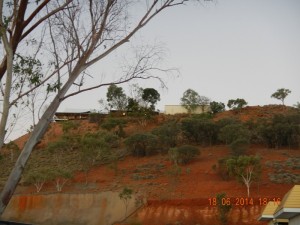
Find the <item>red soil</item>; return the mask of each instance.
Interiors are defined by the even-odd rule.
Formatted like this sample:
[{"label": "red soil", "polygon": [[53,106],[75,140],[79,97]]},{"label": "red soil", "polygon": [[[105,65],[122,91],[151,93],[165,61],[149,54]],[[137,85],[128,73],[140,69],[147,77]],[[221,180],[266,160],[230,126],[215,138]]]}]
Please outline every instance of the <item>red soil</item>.
[{"label": "red soil", "polygon": [[[63,190],[63,192],[73,192],[115,190],[121,190],[125,186],[132,188],[140,198],[147,198],[148,205],[155,206],[186,206],[201,205],[205,207],[210,207],[208,199],[216,196],[217,193],[224,192],[235,201],[234,198],[247,198],[246,187],[233,179],[225,181],[212,169],[213,165],[217,165],[218,159],[228,155],[229,151],[226,146],[214,146],[212,147],[200,147],[201,155],[189,164],[181,167],[181,174],[176,182],[168,173],[172,166],[167,156],[158,155],[144,158],[128,157],[118,163],[118,170],[116,171],[106,165],[98,166],[90,170],[88,174],[88,185],[85,189],[85,177],[84,173],[78,172],[75,177]],[[277,184],[273,183],[269,180],[268,175],[273,170],[265,165],[265,161],[283,161],[291,157],[300,156],[300,152],[296,150],[282,149],[279,150],[269,149],[259,146],[252,146],[247,153],[252,155],[259,154],[262,158],[262,162],[263,170],[261,182],[252,184],[250,192],[255,201],[255,204],[259,204],[259,198],[283,198],[284,194],[294,185],[288,184]],[[217,115],[216,119],[228,117],[237,117],[244,121],[253,118],[269,118],[275,113],[285,113],[290,112],[290,108],[279,106],[269,106],[261,107],[248,107],[244,109],[239,113],[228,111]],[[59,137],[62,133],[61,127],[53,123],[42,142],[38,145],[43,146],[48,142],[54,140]],[[144,127],[137,125],[128,125],[125,129],[127,134],[133,133],[139,130],[150,130],[164,120],[165,116],[159,116],[155,122]],[[96,125],[83,121],[80,127],[80,132],[92,131],[96,129]],[[135,180],[133,175],[140,176],[152,174],[152,178]],[[16,141],[20,148],[28,136],[24,136]],[[22,188],[22,192],[34,192],[34,187]],[[54,191],[53,185],[46,185],[45,191]],[[137,171],[141,167],[149,168],[142,173]],[[160,166],[160,169],[154,169]],[[244,223],[247,224],[255,224],[253,223]]]}]

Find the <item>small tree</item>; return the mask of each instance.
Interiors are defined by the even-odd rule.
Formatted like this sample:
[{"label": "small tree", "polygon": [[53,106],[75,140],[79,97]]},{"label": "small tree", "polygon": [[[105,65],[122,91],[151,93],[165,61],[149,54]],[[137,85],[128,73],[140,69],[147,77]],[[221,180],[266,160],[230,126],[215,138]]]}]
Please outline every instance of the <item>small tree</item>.
[{"label": "small tree", "polygon": [[175,165],[182,164],[186,164],[189,162],[198,155],[200,154],[200,152],[198,148],[194,146],[186,145],[181,146],[176,148],[171,148],[169,151],[169,156],[171,160]]},{"label": "small tree", "polygon": [[200,96],[199,99],[199,104],[201,108],[203,113],[205,112],[205,106],[206,108],[209,104],[210,106],[210,99],[208,97],[204,96]]},{"label": "small tree", "polygon": [[25,175],[25,182],[29,183],[30,184],[34,184],[34,185],[36,188],[36,192],[40,192],[45,182],[49,181],[51,179],[50,176],[50,169],[48,168],[38,168],[35,170],[29,170]]},{"label": "small tree", "polygon": [[130,199],[132,198],[133,190],[126,187],[125,187],[121,193],[120,192],[119,197],[123,202],[125,206],[125,217],[127,216],[127,212]]},{"label": "small tree", "polygon": [[236,177],[238,181],[244,183],[247,189],[247,194],[249,198],[250,195],[250,189],[251,183],[255,180],[259,179],[259,178],[261,174],[261,168],[260,157],[256,156],[238,156],[240,157],[231,158],[226,161],[226,163],[227,169],[230,175]]},{"label": "small tree", "polygon": [[111,152],[110,151],[110,147],[108,143],[102,138],[97,135],[99,134],[95,134],[89,133],[82,137],[82,138],[80,142],[80,148],[81,150],[80,155],[80,159],[83,171],[84,171],[87,185],[87,181],[88,173],[91,167],[95,165],[98,160],[103,161],[108,160],[110,157]]},{"label": "small tree", "polygon": [[226,193],[218,193],[216,197],[217,201],[217,205],[219,217],[219,219],[222,225],[227,225],[228,223],[228,215],[232,207],[231,204],[224,204],[224,199],[226,199]]},{"label": "small tree", "polygon": [[140,106],[138,101],[133,98],[128,98],[127,109],[130,113],[131,112],[135,113],[139,111],[140,110]]},{"label": "small tree", "polygon": [[111,84],[108,88],[107,95],[106,93],[107,101],[111,109],[123,110],[126,108],[127,104],[127,98],[122,88],[123,87],[117,87],[117,85],[113,84]]},{"label": "small tree", "polygon": [[235,99],[236,100],[232,99],[228,100],[227,106],[231,109],[238,110],[242,109],[244,107],[248,104],[244,99],[240,99],[239,98]]},{"label": "small tree", "polygon": [[284,102],[285,98],[292,92],[288,89],[282,88],[278,89],[277,90],[277,91],[272,94],[271,97],[274,98],[278,99],[278,100],[282,101],[282,105],[284,105]]},{"label": "small tree", "polygon": [[160,102],[160,95],[157,90],[156,90],[153,88],[146,88],[144,89],[143,90],[142,99],[145,101],[146,105],[147,109],[148,108],[148,104],[150,104],[150,110],[154,111],[155,109],[155,105],[159,100]]},{"label": "small tree", "polygon": [[72,178],[72,175],[70,171],[66,169],[54,168],[50,173],[50,177],[54,180],[55,186],[57,191],[60,192],[62,191],[62,189],[67,182],[68,180]]},{"label": "small tree", "polygon": [[225,104],[221,102],[217,102],[214,101],[210,102],[210,109],[212,114],[216,114],[216,113],[225,111]]},{"label": "small tree", "polygon": [[198,93],[190,88],[183,93],[183,97],[181,99],[181,105],[185,108],[186,108],[189,114],[193,113],[199,105],[199,101],[200,97]]}]

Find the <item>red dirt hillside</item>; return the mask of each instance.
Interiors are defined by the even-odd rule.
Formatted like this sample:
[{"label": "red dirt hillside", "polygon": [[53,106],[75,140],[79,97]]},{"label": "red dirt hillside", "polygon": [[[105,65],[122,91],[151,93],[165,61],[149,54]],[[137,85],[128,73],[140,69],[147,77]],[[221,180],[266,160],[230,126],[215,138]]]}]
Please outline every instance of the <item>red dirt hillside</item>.
[{"label": "red dirt hillside", "polygon": [[[149,217],[146,216],[150,211],[155,212],[160,207],[178,207],[191,213],[195,211],[199,207],[209,214],[216,213],[215,208],[209,204],[209,198],[215,197],[217,193],[226,192],[226,195],[232,199],[234,205],[238,199],[246,198],[247,194],[245,186],[233,179],[223,180],[213,168],[217,164],[219,159],[228,155],[229,151],[228,147],[224,145],[219,146],[203,147],[199,146],[201,154],[190,163],[181,167],[181,174],[177,180],[170,175],[172,169],[172,165],[167,155],[158,155],[140,158],[128,156],[118,162],[118,170],[116,171],[107,165],[96,166],[91,169],[88,174],[88,185],[84,186],[85,180],[85,176],[83,172],[77,172],[75,176],[67,185],[62,192],[97,192],[107,190],[113,190],[118,191],[127,186],[134,190],[137,196],[147,199],[148,205],[143,210],[132,216],[132,220],[137,220],[143,224],[161,224],[168,222],[167,214],[162,213],[157,217],[161,223],[156,223],[153,216]],[[243,219],[233,215],[231,219],[232,224],[244,225],[267,224],[262,222],[257,222],[256,220],[263,206],[259,198],[283,198],[284,195],[294,184],[278,184],[271,182],[269,178],[270,174],[275,172],[273,168],[267,166],[268,162],[278,162],[284,164],[288,159],[300,157],[300,151],[296,149],[268,149],[263,146],[251,146],[247,153],[250,155],[260,155],[262,160],[262,178],[260,183],[253,183],[250,190],[251,196],[254,200],[255,212],[251,212],[254,218]],[[233,111],[228,111],[217,114],[215,118],[217,120],[224,118],[233,117],[245,121],[251,120],[255,121],[260,118],[270,118],[276,114],[286,114],[295,112],[296,109],[289,107],[274,105],[262,106],[246,107],[239,112]],[[168,116],[160,115],[145,127],[141,127],[136,123],[129,123],[124,129],[127,135],[144,130],[151,130],[165,121]],[[43,148],[49,142],[54,141],[62,135],[62,129],[60,123],[52,123],[50,128],[41,142],[38,146],[38,149]],[[79,132],[82,133],[99,130],[98,124],[92,124],[87,121],[81,121],[79,125]],[[32,186],[20,186],[17,191],[19,193],[34,193],[36,189]],[[20,138],[14,141],[21,147],[28,137],[27,135]],[[47,184],[42,192],[51,192],[55,191],[52,184]],[[204,224],[208,225],[218,224],[214,215],[209,221]],[[242,213],[234,210],[233,214]],[[187,222],[181,224],[194,224]]]},{"label": "red dirt hillside", "polygon": [[263,106],[248,106],[238,111],[236,110],[231,110],[220,113],[217,114],[214,119],[217,120],[230,117],[235,118],[242,121],[247,121],[251,120],[256,121],[259,119],[269,119],[273,117],[274,115],[278,114],[282,114],[286,115],[287,114],[296,113],[298,110],[295,108],[287,106],[281,105],[267,105]]}]

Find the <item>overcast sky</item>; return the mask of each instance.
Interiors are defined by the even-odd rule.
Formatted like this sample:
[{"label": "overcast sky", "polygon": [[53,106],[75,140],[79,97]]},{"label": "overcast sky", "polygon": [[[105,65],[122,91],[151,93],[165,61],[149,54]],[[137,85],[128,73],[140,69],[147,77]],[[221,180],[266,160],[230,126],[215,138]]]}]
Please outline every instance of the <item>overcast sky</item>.
[{"label": "overcast sky", "polygon": [[[291,106],[300,101],[300,0],[213,0],[213,2],[206,1],[202,4],[195,3],[168,9],[154,19],[125,46],[121,48],[113,54],[88,69],[88,73],[93,77],[85,80],[85,87],[91,86],[103,81],[111,81],[120,74],[120,66],[123,58],[130,58],[128,47],[146,44],[160,43],[165,49],[165,56],[160,68],[178,68],[181,76],[163,77],[168,89],[161,89],[158,80],[136,81],[131,83],[137,83],[144,88],[151,87],[157,89],[161,95],[161,100],[157,106],[160,111],[164,111],[164,105],[179,104],[184,91],[190,88],[214,101],[220,101],[226,104],[229,99],[243,98],[252,106],[257,105],[280,104],[280,101],[270,97],[278,88],[285,88],[290,89],[292,93],[287,97],[285,104]],[[101,110],[98,99],[106,99],[107,87],[84,93],[68,99],[62,103],[58,111],[70,111],[67,109],[88,110]],[[13,139],[25,133],[31,124],[30,114],[28,118],[22,119],[15,128],[9,139]],[[130,94],[128,84],[122,85],[126,94]],[[133,15],[141,14],[140,8],[135,11]]]},{"label": "overcast sky", "polygon": [[[280,104],[278,100],[269,98],[278,88],[289,88],[292,92],[286,99],[286,105],[293,105],[300,100],[300,0],[219,0],[204,5],[192,4],[167,10],[156,18],[142,30],[132,42],[134,44],[135,40],[143,40],[147,42],[160,42],[167,48],[164,67],[177,67],[180,71],[180,77],[166,79],[168,90],[161,90],[158,81],[148,81],[139,84],[143,87],[154,87],[161,93],[161,100],[158,105],[159,110],[164,110],[164,105],[173,104],[180,104],[180,99],[184,91],[190,88],[213,100],[227,103],[228,99],[243,98],[251,105]],[[99,109],[98,99],[105,98],[106,87],[98,90],[77,96],[67,100],[60,107],[60,111],[70,108]],[[97,65],[92,69],[92,73],[110,74],[111,70],[102,64]],[[124,90],[128,91],[127,85],[123,85]]]}]

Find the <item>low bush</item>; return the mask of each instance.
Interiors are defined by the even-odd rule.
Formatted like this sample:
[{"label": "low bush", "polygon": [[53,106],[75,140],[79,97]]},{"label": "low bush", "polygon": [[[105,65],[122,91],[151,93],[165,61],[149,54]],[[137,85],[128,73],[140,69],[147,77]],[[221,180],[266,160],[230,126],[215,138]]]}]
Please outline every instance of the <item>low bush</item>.
[{"label": "low bush", "polygon": [[162,126],[155,128],[152,132],[153,134],[157,136],[160,143],[160,147],[164,150],[166,150],[170,148],[170,147],[174,147],[177,145],[178,137],[180,130],[179,124],[174,121],[173,121],[162,125]]},{"label": "low bush", "polygon": [[169,154],[170,158],[176,165],[179,164],[186,164],[188,163],[194,158],[198,155],[200,154],[200,152],[198,148],[190,145],[185,145],[176,148],[172,148],[169,150]]},{"label": "low bush", "polygon": [[109,118],[102,123],[101,127],[106,130],[111,131],[120,137],[125,137],[125,134],[124,129],[123,129],[127,122],[126,120],[118,118]]},{"label": "low bush", "polygon": [[76,130],[79,126],[79,125],[78,121],[64,121],[62,124],[62,129],[64,134],[66,134],[70,133],[71,130]]},{"label": "low bush", "polygon": [[222,141],[227,144],[230,144],[240,138],[246,139],[248,142],[250,139],[250,133],[248,129],[242,124],[238,123],[233,123],[235,124],[229,124],[220,129],[219,136],[219,140]]},{"label": "low bush", "polygon": [[187,118],[183,120],[182,119],[181,126],[182,132],[186,139],[190,140],[188,141],[193,141],[200,144],[205,145],[211,145],[216,143],[217,139],[218,128],[216,124],[213,120],[203,117],[205,118],[199,117],[201,118]]},{"label": "low bush", "polygon": [[243,138],[238,138],[237,140],[233,141],[230,145],[231,152],[233,156],[237,156],[244,155],[246,151],[249,147],[249,141],[247,139]]},{"label": "low bush", "polygon": [[132,155],[140,157],[152,155],[152,154],[156,153],[157,149],[158,140],[157,136],[154,135],[150,133],[137,133],[127,138],[124,142],[127,147],[127,148],[131,153]]},{"label": "low bush", "polygon": [[217,203],[218,215],[220,221],[222,225],[227,225],[228,223],[228,216],[232,207],[232,205],[230,204],[224,204],[224,199],[228,199],[230,198],[226,198],[226,193],[218,193],[216,196]]}]

